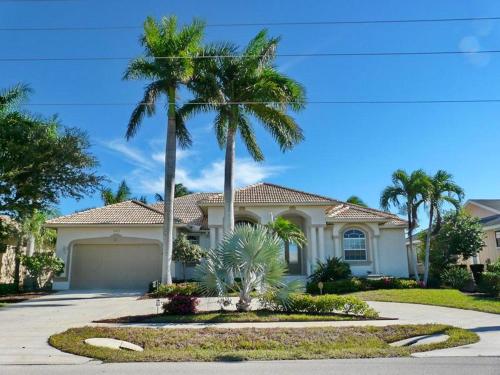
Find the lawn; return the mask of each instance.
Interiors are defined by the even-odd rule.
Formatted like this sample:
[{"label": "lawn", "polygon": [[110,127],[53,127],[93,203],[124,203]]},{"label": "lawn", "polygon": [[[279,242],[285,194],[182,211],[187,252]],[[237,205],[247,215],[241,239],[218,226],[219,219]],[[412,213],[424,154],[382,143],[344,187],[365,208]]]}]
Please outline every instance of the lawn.
[{"label": "lawn", "polygon": [[353,293],[353,295],[367,301],[375,301],[394,302],[411,303],[433,305],[472,310],[500,314],[500,298],[490,298],[479,296],[465,294],[457,290],[447,289],[386,289]]},{"label": "lawn", "polygon": [[95,322],[102,323],[229,323],[236,322],[240,323],[247,322],[294,322],[317,321],[340,321],[365,320],[367,319],[359,316],[338,314],[307,314],[297,313],[291,314],[279,313],[263,310],[242,313],[233,311],[219,312],[201,312],[191,315],[154,315],[156,314],[148,315],[128,316],[117,318],[100,320]]},{"label": "lawn", "polygon": [[[311,359],[392,357],[408,356],[413,352],[437,349],[468,344],[478,341],[478,335],[469,331],[442,325],[395,325],[384,327],[332,327],[310,328],[274,328],[216,329],[212,328],[196,329],[171,329],[91,327],[73,328],[50,337],[49,344],[63,351],[110,362],[155,361],[219,361]],[[144,352],[137,352],[93,347],[84,343],[85,338],[104,337],[128,341],[143,347]],[[391,347],[388,343],[411,337],[442,332],[451,337],[443,343],[411,347]]]}]

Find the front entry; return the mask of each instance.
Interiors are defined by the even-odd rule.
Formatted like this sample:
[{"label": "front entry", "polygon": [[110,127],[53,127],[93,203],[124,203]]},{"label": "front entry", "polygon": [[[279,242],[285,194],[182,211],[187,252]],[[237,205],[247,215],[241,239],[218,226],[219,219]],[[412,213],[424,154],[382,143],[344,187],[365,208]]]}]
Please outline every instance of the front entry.
[{"label": "front entry", "polygon": [[75,244],[72,250],[70,284],[70,289],[124,289],[147,290],[150,281],[161,279],[161,251],[159,245],[154,244]]}]

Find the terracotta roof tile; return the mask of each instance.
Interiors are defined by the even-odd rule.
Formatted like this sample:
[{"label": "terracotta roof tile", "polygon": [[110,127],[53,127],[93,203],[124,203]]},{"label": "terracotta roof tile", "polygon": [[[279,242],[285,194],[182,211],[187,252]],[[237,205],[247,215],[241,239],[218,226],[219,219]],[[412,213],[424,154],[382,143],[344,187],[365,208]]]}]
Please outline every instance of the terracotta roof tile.
[{"label": "terracotta roof tile", "polygon": [[[215,194],[216,193],[195,193],[184,196],[175,198],[174,203],[174,217],[180,222],[184,224],[206,226],[206,218],[203,212],[198,204],[201,200],[206,199]],[[164,203],[157,203],[150,205],[163,213]]]}]

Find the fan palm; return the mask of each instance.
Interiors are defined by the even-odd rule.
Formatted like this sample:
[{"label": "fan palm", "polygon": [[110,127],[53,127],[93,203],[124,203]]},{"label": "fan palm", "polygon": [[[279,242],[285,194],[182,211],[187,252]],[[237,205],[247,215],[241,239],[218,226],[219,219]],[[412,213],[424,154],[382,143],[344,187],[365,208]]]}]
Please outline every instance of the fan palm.
[{"label": "fan palm", "polygon": [[385,188],[381,194],[380,203],[381,209],[388,210],[391,205],[406,213],[408,224],[408,233],[410,249],[413,255],[413,270],[415,275],[415,279],[419,281],[418,269],[416,255],[413,251],[413,231],[418,223],[418,208],[424,201],[424,197],[427,187],[427,176],[424,171],[420,169],[412,172],[410,175],[405,171],[400,169],[394,172],[392,176],[392,185]]},{"label": "fan palm", "polygon": [[206,58],[195,60],[195,75],[189,86],[196,96],[183,106],[180,111],[184,118],[203,112],[215,112],[214,128],[219,146],[225,149],[224,198],[224,232],[230,232],[234,227],[234,173],[236,136],[238,132],[253,160],[262,161],[264,157],[255,137],[251,118],[257,119],[261,124],[273,137],[279,145],[282,151],[288,150],[304,139],[301,128],[291,116],[287,114],[287,110],[298,111],[304,108],[305,98],[304,88],[296,81],[279,72],[274,64],[275,52],[280,38],[269,38],[266,30],[261,30],[241,52],[235,45],[227,43],[207,46],[202,53]]},{"label": "fan palm", "polygon": [[131,199],[131,191],[124,179],[120,184],[116,192],[117,193],[113,192],[111,188],[107,188],[103,189],[101,193],[101,197],[105,205],[108,205],[123,202],[127,200]]},{"label": "fan palm", "polygon": [[[239,311],[249,311],[251,302],[251,291],[256,290],[261,292],[280,288],[286,285],[283,281],[286,272],[286,268],[282,256],[282,243],[280,238],[261,225],[256,226],[248,225],[237,225],[233,232],[227,234],[218,248],[208,250],[204,260],[196,269],[196,274],[203,292],[207,295],[225,296],[229,288],[236,288],[239,294],[239,300],[237,307]],[[231,283],[232,278],[240,279],[238,283]]]},{"label": "fan palm", "polygon": [[451,174],[443,170],[438,170],[435,175],[428,178],[427,192],[425,197],[426,199],[426,203],[429,209],[429,224],[427,232],[425,248],[424,275],[424,284],[427,285],[429,272],[430,260],[430,243],[434,219],[434,214],[436,217],[436,231],[438,231],[442,220],[442,206],[447,203],[452,205],[457,210],[459,210],[461,202],[464,196],[464,192],[462,188],[455,183]]},{"label": "fan palm", "polygon": [[199,51],[204,31],[204,24],[197,20],[178,31],[176,17],[164,17],[158,22],[149,16],[144,24],[144,32],[141,38],[141,43],[144,48],[144,55],[133,60],[129,64],[124,75],[125,80],[145,79],[149,81],[145,89],[143,98],[131,114],[126,134],[127,140],[135,136],[145,116],[151,116],[155,114],[157,101],[163,94],[167,99],[167,130],[165,160],[165,170],[163,244],[162,271],[162,282],[171,284],[172,280],[171,273],[173,230],[173,207],[177,141],[181,147],[188,147],[191,143],[190,135],[184,124],[182,117],[177,115],[176,97],[179,87],[188,83],[192,77],[193,71],[193,58]]}]

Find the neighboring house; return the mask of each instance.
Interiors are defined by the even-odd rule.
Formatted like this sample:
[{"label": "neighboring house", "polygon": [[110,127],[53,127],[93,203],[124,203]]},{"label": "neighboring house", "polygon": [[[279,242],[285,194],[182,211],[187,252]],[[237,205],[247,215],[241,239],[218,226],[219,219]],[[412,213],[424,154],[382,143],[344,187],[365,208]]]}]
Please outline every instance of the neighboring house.
[{"label": "neighboring house", "polygon": [[412,243],[413,245],[411,250],[410,245],[409,237],[406,238],[406,245],[408,261],[409,271],[410,276],[414,277],[414,271],[413,262],[417,261],[417,267],[419,275],[424,273],[424,264],[419,261],[418,256],[422,246],[422,242],[420,239],[420,234],[423,232],[417,232],[412,235]]},{"label": "neighboring house", "polygon": [[[6,284],[14,282],[15,266],[15,260],[16,240],[12,238],[5,241],[8,243],[0,244],[0,283],[6,283]],[[0,215],[0,221],[2,221],[11,224],[13,220],[8,216],[4,215]],[[25,272],[24,267],[20,266],[20,279],[22,280]],[[24,245],[19,249],[22,254],[26,253],[26,247]]]},{"label": "neighboring house", "polygon": [[[290,276],[304,278],[311,273],[317,261],[332,257],[339,257],[350,263],[353,274],[361,276],[374,275],[408,276],[408,263],[405,242],[405,221],[390,213],[346,203],[337,200],[268,183],[259,183],[235,191],[235,223],[264,224],[279,216],[286,218],[301,227],[309,241],[303,249],[286,243],[284,253]],[[46,225],[57,229],[57,255],[65,261],[65,271],[54,283],[55,289],[130,288],[145,289],[150,281],[161,279],[161,251],[163,212],[163,203],[147,205],[137,201],[128,201],[49,220]],[[223,195],[219,193],[196,193],[174,199],[175,233],[186,232],[190,240],[206,248],[215,248],[223,236]],[[174,277],[180,275],[180,265],[173,264],[172,270]]]},{"label": "neighboring house", "polygon": [[464,209],[472,215],[480,218],[481,223],[486,236],[485,240],[486,244],[478,256],[473,258],[474,264],[483,264],[488,261],[493,262],[497,261],[500,257],[500,199],[472,199],[465,202]]}]

